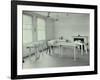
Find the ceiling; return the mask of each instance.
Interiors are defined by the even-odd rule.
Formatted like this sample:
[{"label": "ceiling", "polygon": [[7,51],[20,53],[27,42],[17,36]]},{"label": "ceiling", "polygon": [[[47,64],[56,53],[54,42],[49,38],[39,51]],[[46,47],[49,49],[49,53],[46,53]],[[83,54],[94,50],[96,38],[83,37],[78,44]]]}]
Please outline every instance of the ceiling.
[{"label": "ceiling", "polygon": [[[54,19],[59,19],[57,20],[62,19],[63,19],[75,17],[77,18],[78,17],[87,17],[85,16],[90,14],[82,13],[76,13],[62,12],[46,12],[40,11],[42,12],[38,11],[29,11],[31,12],[27,11],[32,14],[34,14],[32,13],[38,14],[42,16],[48,17]],[[26,10],[25,12],[27,12]]]}]

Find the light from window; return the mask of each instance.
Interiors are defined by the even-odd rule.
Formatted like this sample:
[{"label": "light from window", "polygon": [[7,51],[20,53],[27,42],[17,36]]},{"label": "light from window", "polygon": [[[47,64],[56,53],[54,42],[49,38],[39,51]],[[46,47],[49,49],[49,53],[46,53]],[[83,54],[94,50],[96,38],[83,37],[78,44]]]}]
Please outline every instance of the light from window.
[{"label": "light from window", "polygon": [[28,15],[23,14],[23,42],[24,44],[32,42],[32,17]]},{"label": "light from window", "polygon": [[38,42],[40,40],[45,40],[46,39],[45,26],[45,20],[41,18],[37,18],[37,38]]}]

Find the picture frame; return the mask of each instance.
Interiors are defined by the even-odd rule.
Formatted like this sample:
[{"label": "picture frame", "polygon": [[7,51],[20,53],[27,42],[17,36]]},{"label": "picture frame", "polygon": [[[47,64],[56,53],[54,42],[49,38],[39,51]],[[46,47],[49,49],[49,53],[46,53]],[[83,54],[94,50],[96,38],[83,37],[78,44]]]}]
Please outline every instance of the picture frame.
[{"label": "picture frame", "polygon": [[[97,74],[97,5],[93,5],[77,4],[72,4],[58,3],[42,2],[25,1],[11,1],[11,78],[14,79],[18,79],[35,78],[52,77],[69,76],[84,75]],[[69,68],[67,67],[63,68],[65,69],[61,68],[57,68],[57,70],[52,68],[49,69],[51,70],[45,69],[47,70],[38,69],[40,70],[33,70],[36,72],[24,71],[23,72],[22,65],[22,59],[20,55],[21,54],[22,56],[22,49],[21,51],[22,43],[21,44],[22,40],[22,39],[20,35],[22,35],[22,11],[25,11],[23,10],[33,11],[31,10],[36,11],[49,11],[58,12],[56,11],[61,12],[66,12],[68,10],[70,12],[80,12],[82,11],[84,13],[89,13],[90,15],[90,25],[91,31],[90,29],[91,34],[91,36],[90,34],[92,40],[90,40],[90,45],[91,43],[90,48],[91,46],[90,53],[90,65],[86,67],[77,67],[73,68],[77,70],[74,71],[72,71],[70,70],[74,67]],[[66,70],[71,69],[68,71]]]}]

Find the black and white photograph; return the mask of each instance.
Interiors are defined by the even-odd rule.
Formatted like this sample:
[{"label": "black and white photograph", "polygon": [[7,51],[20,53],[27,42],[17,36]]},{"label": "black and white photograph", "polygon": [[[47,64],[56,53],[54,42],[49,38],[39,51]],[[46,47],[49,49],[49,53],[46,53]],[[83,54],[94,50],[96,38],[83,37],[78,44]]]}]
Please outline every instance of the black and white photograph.
[{"label": "black and white photograph", "polygon": [[96,34],[97,28],[97,22],[96,24],[97,18],[97,7],[92,5],[82,5],[54,3],[33,2],[15,1],[17,2],[12,2],[12,16],[13,14],[12,21],[12,45],[13,45],[12,49],[12,53],[15,53],[15,55],[12,54],[12,78],[16,78],[15,75],[17,75],[17,78],[30,78],[47,77],[66,76],[75,75],[96,74],[97,72],[97,60],[96,62],[97,54],[96,46],[97,44],[96,42],[97,38]]},{"label": "black and white photograph", "polygon": [[23,49],[22,53],[23,65],[23,69],[32,68],[37,68],[56,67],[63,67],[82,66],[88,66],[90,63],[89,58],[90,50],[89,46],[90,36],[90,32],[89,28],[90,24],[90,15],[86,13],[78,13],[52,12],[43,12],[27,11],[23,11],[22,17],[23,21],[23,42]]}]

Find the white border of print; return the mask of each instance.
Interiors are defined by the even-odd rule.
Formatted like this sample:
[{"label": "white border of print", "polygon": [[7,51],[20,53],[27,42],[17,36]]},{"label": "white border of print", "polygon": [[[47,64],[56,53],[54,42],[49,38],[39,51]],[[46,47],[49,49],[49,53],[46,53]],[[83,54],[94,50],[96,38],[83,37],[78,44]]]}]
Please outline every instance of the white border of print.
[{"label": "white border of print", "polygon": [[[53,73],[68,72],[74,72],[89,71],[93,71],[94,69],[94,36],[91,35],[94,35],[94,10],[90,9],[86,9],[72,8],[65,8],[53,7],[37,6],[30,6],[18,5],[17,10],[17,16],[18,14],[17,19],[17,30],[18,28],[17,32],[18,30],[17,35],[17,44],[18,42],[17,51],[18,52],[17,59],[17,65],[18,63],[17,68],[17,75],[21,75],[32,74],[38,74]],[[81,13],[89,13],[90,15],[90,54],[91,52],[90,57],[90,65],[88,66],[83,66],[67,67],[51,68],[44,68],[40,69],[42,68],[32,69],[22,69],[22,12],[23,10],[32,11],[45,11],[60,12],[66,12]]]}]

